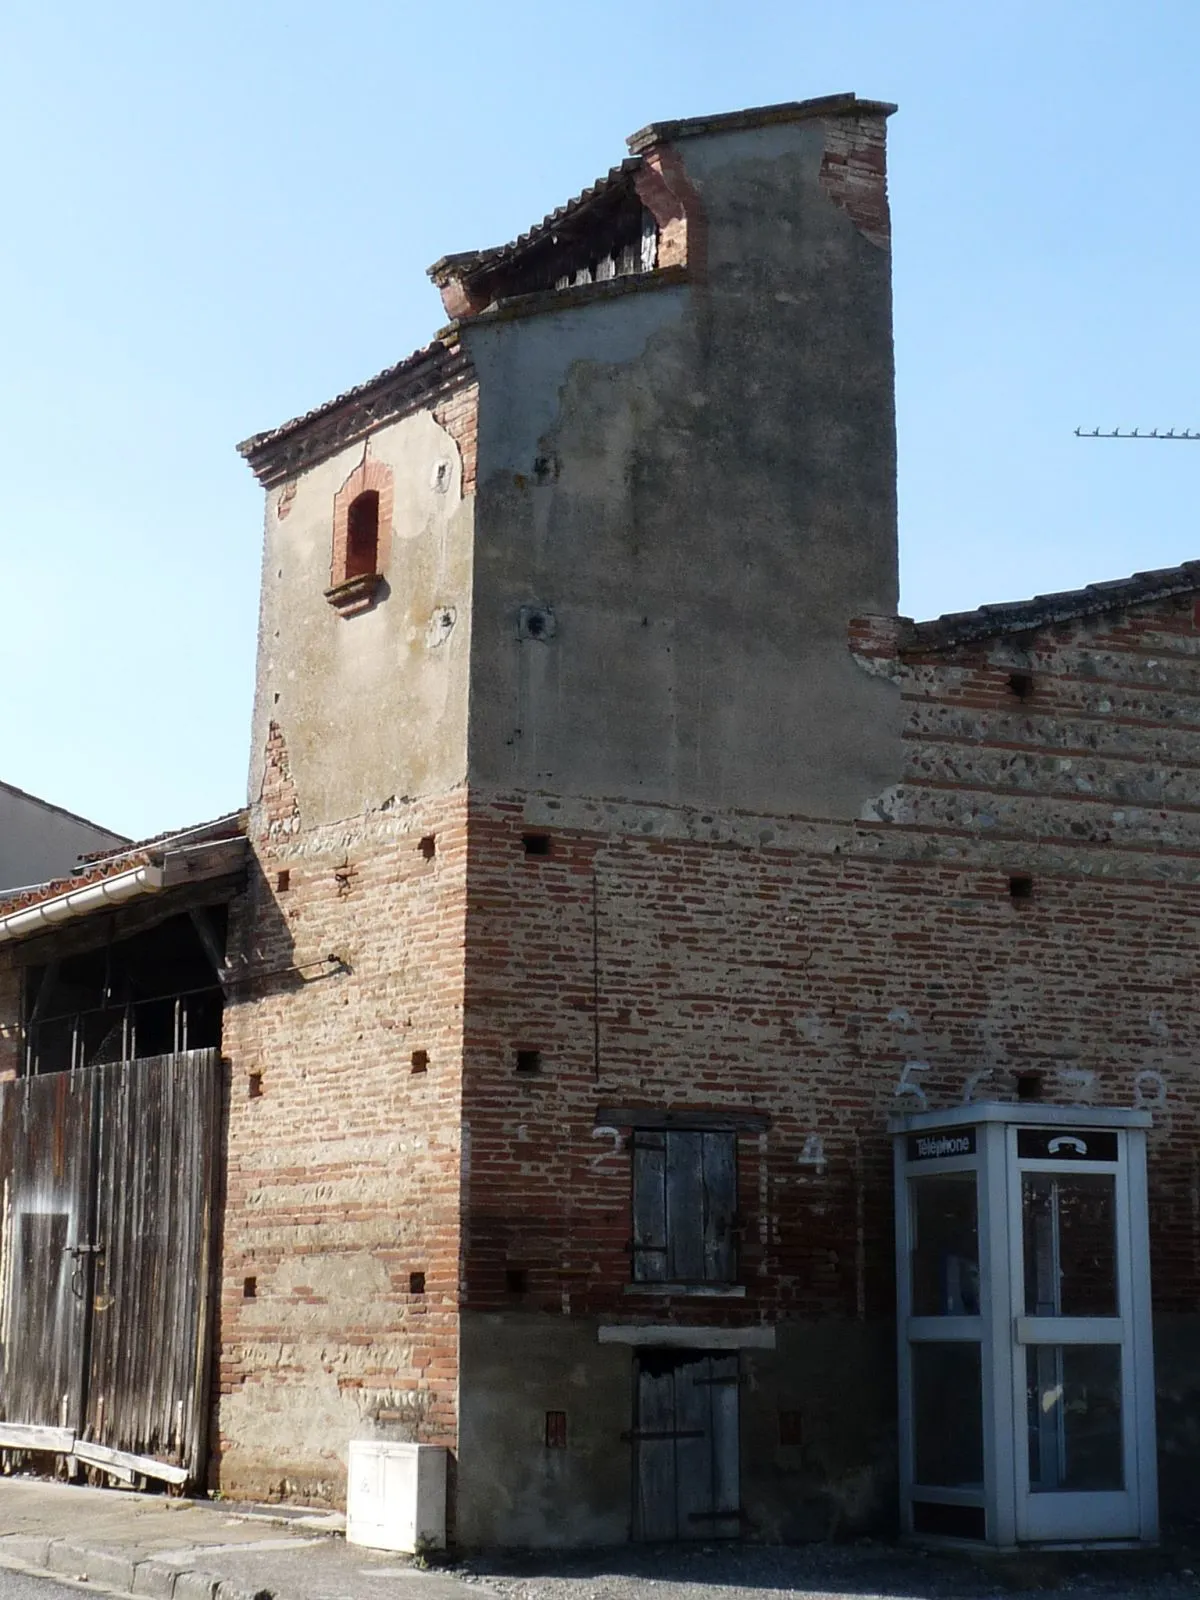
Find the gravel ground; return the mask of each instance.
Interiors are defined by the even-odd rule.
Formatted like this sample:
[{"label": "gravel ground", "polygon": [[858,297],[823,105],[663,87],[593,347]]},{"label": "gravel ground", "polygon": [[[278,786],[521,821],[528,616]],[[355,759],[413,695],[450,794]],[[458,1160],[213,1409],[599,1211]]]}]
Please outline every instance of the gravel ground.
[{"label": "gravel ground", "polygon": [[508,1555],[476,1558],[455,1566],[455,1574],[466,1581],[484,1583],[507,1600],[765,1600],[787,1596],[799,1600],[951,1600],[980,1600],[1057,1590],[1070,1593],[1073,1600],[1110,1600],[1117,1596],[1144,1596],[1151,1600],[1200,1600],[1200,1553],[1161,1552],[1051,1553],[973,1558],[905,1550],[882,1544],[767,1546],[626,1547],[583,1553]]}]

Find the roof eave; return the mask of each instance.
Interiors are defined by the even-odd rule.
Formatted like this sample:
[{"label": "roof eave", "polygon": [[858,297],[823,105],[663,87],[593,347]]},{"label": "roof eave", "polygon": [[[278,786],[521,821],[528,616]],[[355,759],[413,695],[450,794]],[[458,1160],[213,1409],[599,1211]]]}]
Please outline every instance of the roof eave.
[{"label": "roof eave", "polygon": [[906,652],[919,653],[939,652],[1003,637],[1018,637],[1052,627],[1093,617],[1111,615],[1171,599],[1200,593],[1200,559],[1175,568],[1133,575],[1128,579],[1099,583],[1057,595],[1038,596],[1029,601],[1006,606],[984,606],[975,611],[951,614],[914,624],[904,647]]},{"label": "roof eave", "polygon": [[124,872],[104,878],[44,901],[40,901],[0,918],[0,945],[41,933],[94,911],[104,909],[161,889],[163,884],[163,868],[150,863],[145,863]]},{"label": "roof eave", "polygon": [[[377,430],[459,383],[469,374],[469,363],[458,345],[457,330],[451,324],[429,345],[366,381],[305,414],[268,431],[247,438],[236,448],[262,485],[269,488]],[[306,436],[320,433],[327,435],[314,451],[297,459],[294,447]]]},{"label": "roof eave", "polygon": [[531,250],[541,246],[556,229],[569,227],[586,217],[588,212],[609,200],[622,185],[632,181],[632,176],[642,165],[640,157],[632,156],[626,158],[607,173],[511,241],[503,245],[444,255],[427,268],[427,274],[440,290],[453,282],[464,282],[498,267],[517,261]]},{"label": "roof eave", "polygon": [[175,841],[165,841],[154,849],[142,848],[114,858],[109,869],[94,870],[80,881],[57,880],[8,898],[9,909],[0,913],[0,946],[46,933],[66,922],[73,922],[128,901],[191,885],[225,880],[240,883],[250,845],[243,831],[170,848]]},{"label": "roof eave", "polygon": [[899,109],[895,103],[860,99],[852,92],[782,103],[704,117],[678,119],[649,124],[629,137],[626,142],[631,152],[639,156],[655,146],[690,138],[847,114],[889,117]]}]

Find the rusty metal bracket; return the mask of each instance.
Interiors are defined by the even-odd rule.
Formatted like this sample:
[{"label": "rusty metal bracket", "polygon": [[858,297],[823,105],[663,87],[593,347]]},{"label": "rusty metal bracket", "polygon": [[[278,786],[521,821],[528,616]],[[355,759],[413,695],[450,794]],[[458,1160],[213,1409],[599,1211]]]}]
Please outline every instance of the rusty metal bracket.
[{"label": "rusty metal bracket", "polygon": [[64,1247],[64,1253],[72,1256],[75,1262],[70,1281],[70,1291],[75,1298],[83,1300],[85,1296],[83,1281],[85,1261],[88,1256],[101,1257],[105,1251],[104,1243],[86,1243]]}]

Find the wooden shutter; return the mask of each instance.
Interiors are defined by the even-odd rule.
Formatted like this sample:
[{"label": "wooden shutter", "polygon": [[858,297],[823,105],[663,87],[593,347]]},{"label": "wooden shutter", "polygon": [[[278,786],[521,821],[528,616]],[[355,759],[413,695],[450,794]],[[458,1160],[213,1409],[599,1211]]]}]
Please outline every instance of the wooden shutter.
[{"label": "wooden shutter", "polygon": [[633,1281],[666,1281],[668,1277],[666,1170],[667,1136],[659,1132],[636,1132],[633,1143]]},{"label": "wooden shutter", "polygon": [[734,1216],[736,1205],[736,1168],[735,1135],[732,1131],[642,1130],[634,1134],[633,1191],[633,1281],[684,1283],[729,1283],[735,1279]]},{"label": "wooden shutter", "polygon": [[735,1135],[731,1132],[707,1132],[701,1135],[705,1206],[703,1227],[704,1281],[732,1283],[736,1276],[734,1230],[736,1206],[736,1158]]}]

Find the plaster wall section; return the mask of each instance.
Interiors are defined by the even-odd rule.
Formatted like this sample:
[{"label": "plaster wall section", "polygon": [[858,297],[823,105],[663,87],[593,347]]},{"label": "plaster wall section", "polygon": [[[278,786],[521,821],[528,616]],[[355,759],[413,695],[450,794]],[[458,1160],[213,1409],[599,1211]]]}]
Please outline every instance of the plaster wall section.
[{"label": "plaster wall section", "polygon": [[127,842],[124,837],[0,782],[0,891],[35,885],[68,875],[82,854],[100,851]]},{"label": "plaster wall section", "polygon": [[[599,1318],[562,1319],[511,1309],[508,1313],[463,1313],[461,1337],[464,1383],[458,1494],[458,1529],[463,1546],[579,1546],[623,1543],[631,1538],[635,1466],[630,1438],[637,1358],[630,1344],[599,1342]],[[766,1543],[834,1539],[864,1527],[884,1528],[893,1516],[896,1446],[893,1336],[887,1323],[784,1323],[774,1349],[748,1348],[738,1353],[743,1537]],[[565,1445],[558,1449],[547,1441],[546,1412],[565,1414]],[[801,1420],[780,1429],[780,1418]]]},{"label": "plaster wall section", "polygon": [[[448,791],[465,777],[473,517],[473,497],[464,494],[462,453],[453,435],[426,409],[401,418],[267,494],[258,666],[250,789],[252,800],[261,795],[270,725],[284,730],[293,777],[306,824],[322,824],[371,811],[390,802]],[[382,583],[370,608],[348,617],[329,604],[336,496],[366,460],[391,472],[392,524],[380,529]]]},{"label": "plaster wall section", "polygon": [[858,611],[894,611],[897,584],[890,264],[885,235],[864,232],[822,179],[831,126],[815,121],[682,140],[672,154],[674,179],[692,190],[687,283],[524,317],[476,318],[461,333],[480,378],[478,529],[472,650],[471,781],[484,789],[630,797],[669,803],[850,817],[898,772],[900,751],[895,686],[857,673],[844,648],[845,625]]}]

